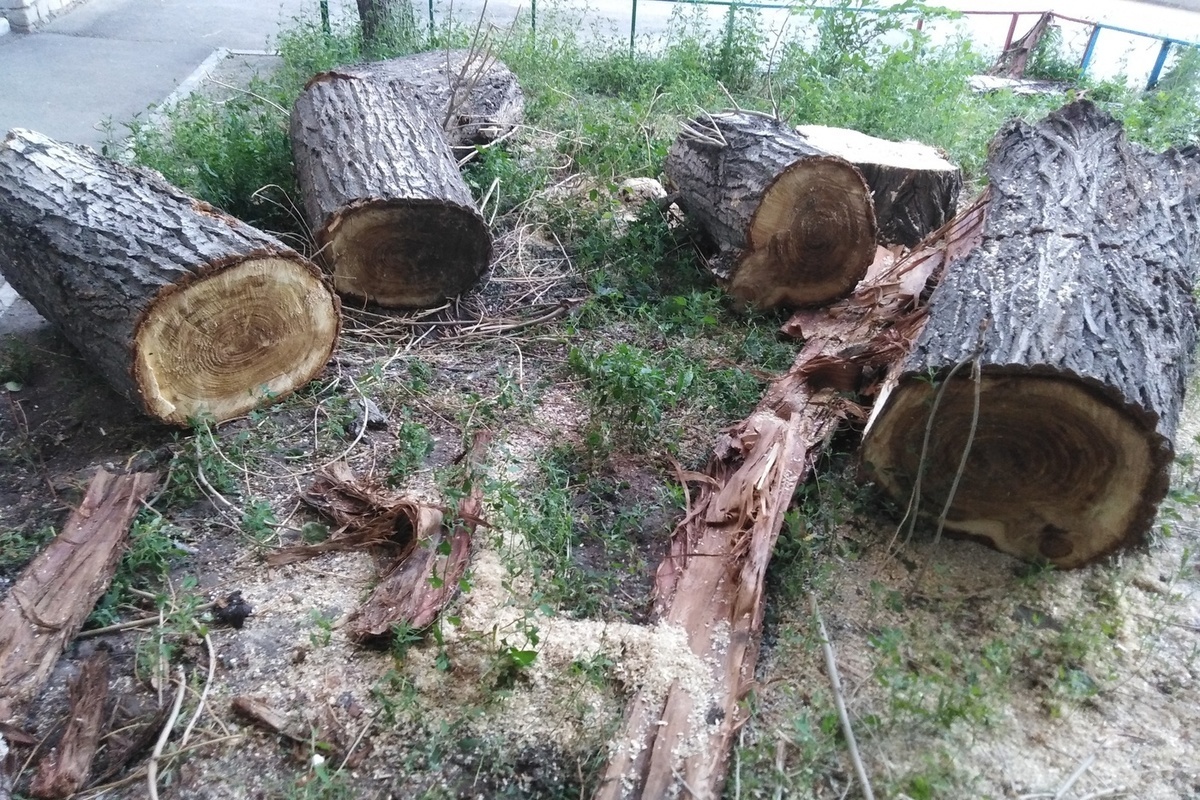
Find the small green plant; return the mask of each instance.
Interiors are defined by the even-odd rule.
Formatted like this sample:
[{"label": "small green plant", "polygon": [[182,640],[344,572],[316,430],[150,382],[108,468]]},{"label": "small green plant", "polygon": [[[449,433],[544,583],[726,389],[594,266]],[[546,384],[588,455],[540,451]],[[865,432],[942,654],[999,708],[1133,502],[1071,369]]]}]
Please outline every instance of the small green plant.
[{"label": "small green plant", "polygon": [[260,546],[270,543],[276,536],[275,526],[276,520],[273,509],[270,503],[263,500],[252,500],[243,508],[241,522],[242,532]]},{"label": "small green plant", "polygon": [[33,374],[34,368],[34,361],[31,350],[26,342],[14,336],[8,335],[0,343],[0,385],[9,384],[23,385],[29,382]]},{"label": "small green plant", "polygon": [[309,635],[311,645],[315,648],[323,648],[331,643],[336,616],[318,609],[313,609],[308,616],[315,629]]},{"label": "small green plant", "polygon": [[407,410],[395,431],[396,440],[394,454],[388,467],[387,480],[388,485],[395,486],[402,484],[414,472],[421,467],[427,457],[433,452],[434,441],[427,428],[422,424],[412,419]]},{"label": "small green plant", "polygon": [[6,529],[0,530],[0,572],[6,572],[20,569],[33,557],[42,546],[54,537],[55,533],[53,526],[46,526],[29,533],[22,530],[14,529]]},{"label": "small green plant", "polygon": [[146,508],[135,519],[130,533],[129,546],[118,566],[109,589],[98,603],[88,620],[88,627],[99,627],[118,621],[122,607],[137,605],[133,590],[157,592],[165,581],[174,562],[186,553],[175,541],[172,535],[174,531],[164,517]]},{"label": "small green plant", "polygon": [[590,354],[579,348],[572,348],[569,354],[569,363],[573,370],[588,380],[586,393],[596,436],[601,443],[612,442],[635,451],[642,451],[663,443],[665,433],[661,426],[664,412],[676,405],[696,378],[690,366],[679,368],[661,355],[621,342],[610,350],[599,350]]}]

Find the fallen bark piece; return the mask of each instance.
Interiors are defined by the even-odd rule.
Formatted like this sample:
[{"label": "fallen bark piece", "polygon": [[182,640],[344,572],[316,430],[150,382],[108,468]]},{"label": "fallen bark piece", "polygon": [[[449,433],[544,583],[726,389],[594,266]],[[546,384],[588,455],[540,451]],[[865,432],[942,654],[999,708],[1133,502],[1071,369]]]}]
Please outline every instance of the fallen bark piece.
[{"label": "fallen bark piece", "polygon": [[159,477],[153,473],[111,474],[100,468],[90,482],[85,496],[58,536],[47,545],[23,571],[0,605],[0,720],[18,724],[25,706],[35,698],[67,643],[73,639],[97,601],[108,588],[126,542],[130,523]]},{"label": "fallen bark piece", "polygon": [[59,742],[40,763],[30,787],[31,795],[41,798],[64,798],[72,795],[85,786],[98,747],[108,692],[109,656],[104,650],[99,650],[83,662],[77,677],[70,682],[68,689],[69,703],[68,722]]},{"label": "fallen bark piece", "polygon": [[347,296],[389,307],[424,307],[436,305],[471,288],[491,262],[492,238],[439,127],[409,85],[330,72],[312,78],[292,109],[290,129],[294,159],[305,212],[337,290]]},{"label": "fallen bark piece", "polygon": [[516,77],[506,65],[488,52],[457,49],[424,52],[393,59],[340,68],[340,72],[356,76],[385,81],[416,97],[442,129],[449,145],[457,151],[467,151],[505,137],[523,121],[524,97]]},{"label": "fallen bark piece", "polygon": [[57,142],[31,131],[16,129],[0,145],[0,270],[13,287],[62,332],[106,381],[150,415],[178,426],[204,414],[219,421],[239,416],[308,382],[327,363],[340,328],[340,306],[319,269],[276,239],[226,215],[167,184],[155,173],[120,165],[82,147]]},{"label": "fallen bark piece", "polygon": [[304,502],[333,521],[338,527],[326,540],[318,543],[280,548],[266,557],[268,566],[279,566],[314,557],[323,553],[388,546],[392,548],[392,561],[400,561],[413,551],[418,541],[434,534],[442,524],[443,514],[440,508],[395,496],[379,490],[360,480],[344,462],[337,462],[324,471],[302,497]]},{"label": "fallen bark piece", "polygon": [[810,145],[825,153],[845,159],[862,173],[871,191],[880,242],[912,247],[933,231],[941,227],[955,215],[962,184],[961,170],[931,146],[913,141],[896,142],[869,136],[853,130],[815,125],[805,125],[796,127],[796,133]]},{"label": "fallen bark piece", "polygon": [[779,121],[751,112],[722,112],[701,116],[688,122],[669,150],[664,169],[685,208],[711,236],[720,251],[713,267],[719,278],[728,279],[728,292],[740,302],[759,308],[820,305],[850,294],[875,256],[876,224],[870,193],[861,173],[847,162],[816,149]]},{"label": "fallen bark piece", "polygon": [[899,261],[882,248],[855,294],[829,308],[799,312],[789,324],[789,332],[802,333],[806,341],[790,372],[772,383],[754,413],[723,436],[698,482],[700,487],[672,537],[668,554],[656,569],[654,589],[657,615],[687,631],[692,652],[712,667],[708,686],[673,684],[664,699],[639,690],[631,700],[595,798],[599,800],[670,797],[720,798],[733,737],[746,720],[746,708],[740,704],[753,685],[764,610],[763,595],[766,569],[796,486],[804,479],[843,418],[864,416],[864,411],[846,397],[846,391],[869,391],[890,364],[902,357],[925,321],[921,297],[949,260],[957,259],[974,244],[982,219],[981,206],[976,205],[930,237],[923,246]]},{"label": "fallen bark piece", "polygon": [[440,526],[419,539],[413,552],[398,560],[374,590],[366,602],[352,613],[346,628],[350,637],[362,641],[390,635],[398,623],[418,630],[431,624],[457,591],[470,559],[474,533],[480,523],[483,499],[481,485],[475,473],[492,438],[488,432],[478,432],[465,456],[469,488],[467,496],[459,503],[455,528],[448,533]]},{"label": "fallen bark piece", "polygon": [[231,702],[231,710],[246,720],[270,732],[284,737],[296,743],[305,744],[309,739],[295,726],[289,722],[285,713],[278,710],[266,703],[248,696],[235,696]]},{"label": "fallen bark piece", "polygon": [[1126,141],[1120,124],[1086,100],[1064,106],[1035,125],[1017,121],[1006,126],[992,143],[988,169],[993,194],[981,248],[950,271],[932,299],[929,322],[915,349],[903,363],[898,383],[882,397],[864,441],[862,456],[868,475],[900,502],[944,522],[946,528],[1016,556],[1073,569],[1143,538],[1168,487],[1174,437],[1196,345],[1197,308],[1192,293],[1200,260],[1200,213],[1197,204],[1200,165],[1172,151],[1156,155]]}]

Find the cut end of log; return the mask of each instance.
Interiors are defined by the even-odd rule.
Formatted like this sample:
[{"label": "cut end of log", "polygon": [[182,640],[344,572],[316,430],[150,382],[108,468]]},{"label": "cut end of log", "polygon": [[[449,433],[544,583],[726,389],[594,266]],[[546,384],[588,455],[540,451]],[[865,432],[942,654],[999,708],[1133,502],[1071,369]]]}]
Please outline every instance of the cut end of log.
[{"label": "cut end of log", "polygon": [[[946,529],[1026,560],[1048,562],[1065,569],[1077,568],[1141,538],[1157,503],[1166,493],[1169,456],[1153,429],[1100,394],[1064,378],[990,372],[985,367],[979,386],[979,411],[973,442],[946,520]],[[901,504],[907,504],[913,492],[913,476],[920,476],[920,512],[936,520],[949,494],[973,425],[976,385],[973,380],[955,378],[945,389],[930,430],[929,418],[939,386],[911,376],[894,389],[863,443],[865,471]],[[929,428],[929,445],[922,460],[922,446]]]},{"label": "cut end of log", "polygon": [[340,325],[340,307],[336,297],[312,265],[279,255],[249,258],[229,268],[179,286],[169,286],[147,310],[135,336],[134,375],[148,411],[168,423],[184,424],[201,415],[220,421],[239,416],[262,404],[265,398],[282,397],[308,382],[321,370],[333,351]]},{"label": "cut end of log", "polygon": [[749,225],[746,251],[733,275],[728,291],[741,303],[759,308],[821,305],[848,294],[864,276],[875,255],[875,218],[870,196],[860,172],[840,158],[807,158],[784,170],[767,189]]},{"label": "cut end of log", "polygon": [[329,249],[327,260],[332,264],[334,285],[339,293],[390,308],[414,308],[434,306],[471,288],[487,268],[491,256],[490,233],[477,212],[451,204],[426,201],[376,201],[356,206],[335,218],[327,227],[323,237]]}]

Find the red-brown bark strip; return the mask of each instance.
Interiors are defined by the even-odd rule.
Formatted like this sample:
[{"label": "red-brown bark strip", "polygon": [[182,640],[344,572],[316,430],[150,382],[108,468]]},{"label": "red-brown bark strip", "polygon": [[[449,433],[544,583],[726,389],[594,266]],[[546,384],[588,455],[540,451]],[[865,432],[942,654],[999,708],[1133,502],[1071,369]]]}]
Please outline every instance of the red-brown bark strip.
[{"label": "red-brown bark strip", "polygon": [[133,473],[116,476],[100,468],[92,479],[82,503],[69,518],[61,533],[27,566],[0,605],[0,720],[19,723],[27,704],[36,697],[65,646],[75,637],[95,604],[109,586],[127,540],[130,524],[142,502],[158,481],[156,473]]},{"label": "red-brown bark strip", "polygon": [[109,657],[105,650],[98,650],[83,662],[79,673],[69,685],[68,691],[70,703],[66,728],[59,742],[40,763],[29,792],[37,798],[65,798],[71,796],[85,785],[99,744],[106,700],[108,695]]},{"label": "red-brown bark strip", "polygon": [[950,259],[957,258],[976,242],[985,207],[982,201],[930,236],[920,248],[896,263],[884,250],[853,295],[828,309],[799,312],[786,328],[806,340],[791,370],[771,385],[754,413],[724,434],[709,462],[701,486],[655,575],[655,601],[660,618],[686,629],[693,653],[712,667],[711,682],[704,689],[674,683],[664,699],[640,692],[632,699],[595,798],[602,800],[668,797],[714,798],[720,796],[733,737],[748,716],[740,704],[752,686],[764,610],[763,593],[766,570],[792,496],[843,419],[864,414],[862,408],[844,397],[847,391],[870,393],[887,368],[902,357],[924,324],[926,287]]}]

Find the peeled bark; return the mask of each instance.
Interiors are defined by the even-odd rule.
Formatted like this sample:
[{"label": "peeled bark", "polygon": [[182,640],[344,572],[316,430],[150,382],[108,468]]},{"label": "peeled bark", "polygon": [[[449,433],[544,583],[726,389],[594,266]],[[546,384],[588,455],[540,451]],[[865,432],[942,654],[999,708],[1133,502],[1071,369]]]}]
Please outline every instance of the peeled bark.
[{"label": "peeled bark", "polygon": [[70,707],[66,728],[58,743],[40,763],[29,792],[37,798],[68,798],[86,785],[100,740],[108,691],[109,659],[107,651],[99,650],[83,662],[78,675],[68,686]]},{"label": "peeled bark", "polygon": [[98,469],[79,508],[71,515],[61,533],[27,566],[0,605],[0,721],[19,723],[25,707],[35,698],[54,667],[64,647],[75,637],[98,599],[106,592],[124,549],[131,521],[158,479],[153,473],[112,474]]},{"label": "peeled bark", "polygon": [[457,151],[492,142],[510,133],[523,119],[524,97],[516,77],[502,62],[485,52],[459,49],[430,51],[379,62],[371,62],[340,69],[343,73],[387,82],[404,81],[396,85],[402,92],[415,96],[426,108],[435,122],[441,126],[449,144]]},{"label": "peeled bark", "polygon": [[722,112],[691,120],[672,145],[664,169],[687,211],[700,223],[718,246],[717,276],[728,279],[728,291],[740,302],[759,308],[820,305],[847,295],[863,277],[875,254],[876,224],[869,190],[860,172],[844,160],[817,151],[779,121],[748,112]]},{"label": "peeled bark", "polygon": [[1036,125],[1013,122],[992,143],[988,171],[993,192],[982,245],[947,276],[933,297],[929,321],[914,351],[903,364],[897,384],[882,397],[864,443],[863,459],[869,475],[902,503],[912,498],[924,514],[939,517],[949,498],[945,527],[1019,557],[1073,569],[1143,538],[1167,489],[1175,435],[1197,340],[1197,309],[1192,294],[1200,251],[1200,165],[1173,151],[1156,155],[1126,141],[1120,124],[1085,100],[1061,108]]},{"label": "peeled bark", "polygon": [[274,238],[225,215],[164,182],[157,174],[120,165],[81,147],[58,143],[32,131],[13,130],[0,146],[0,270],[17,291],[54,324],[112,386],[152,416],[180,426],[203,414],[219,421],[239,416],[310,381],[322,368],[332,352],[340,326],[340,304],[317,268]]},{"label": "peeled bark", "polygon": [[796,127],[796,132],[810,145],[828,154],[842,158],[854,165],[863,175],[872,193],[880,242],[911,247],[954,217],[962,184],[961,170],[928,145],[913,141],[896,142],[877,138],[847,129],[809,125]]},{"label": "peeled bark", "polygon": [[294,104],[290,127],[294,158],[305,211],[337,290],[345,295],[388,307],[424,307],[436,305],[471,288],[490,263],[491,237],[440,129],[413,91],[398,84],[330,72],[314,77]]},{"label": "peeled bark", "polygon": [[667,622],[685,628],[691,650],[711,668],[710,680],[673,683],[664,699],[640,689],[631,700],[621,729],[616,735],[595,800],[672,797],[709,799],[720,797],[734,735],[747,720],[746,695],[753,686],[764,613],[764,581],[773,550],[796,487],[805,478],[843,420],[864,414],[847,393],[872,390],[882,369],[903,356],[924,320],[923,298],[927,283],[935,283],[944,266],[974,244],[982,220],[975,206],[940,230],[922,247],[898,262],[882,248],[854,295],[829,307],[797,312],[784,330],[806,340],[790,372],[772,383],[752,415],[724,434],[702,475],[680,476],[700,486],[655,573],[655,612]]}]

